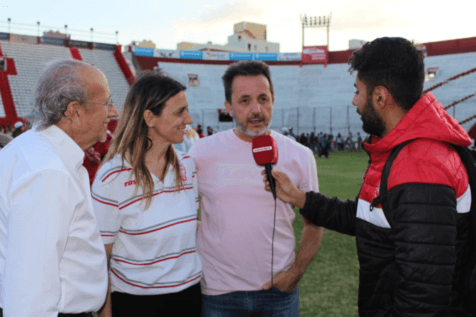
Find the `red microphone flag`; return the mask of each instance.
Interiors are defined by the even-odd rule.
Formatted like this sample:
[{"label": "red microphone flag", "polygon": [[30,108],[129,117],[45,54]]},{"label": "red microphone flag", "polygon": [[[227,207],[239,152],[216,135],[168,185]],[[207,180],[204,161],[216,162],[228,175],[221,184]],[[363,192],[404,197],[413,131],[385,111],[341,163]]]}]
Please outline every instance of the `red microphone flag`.
[{"label": "red microphone flag", "polygon": [[269,135],[260,135],[262,136],[257,136],[253,138],[252,145],[252,152],[256,163],[260,166],[264,166],[267,164],[276,164],[278,160],[278,151],[276,143],[274,139]]}]

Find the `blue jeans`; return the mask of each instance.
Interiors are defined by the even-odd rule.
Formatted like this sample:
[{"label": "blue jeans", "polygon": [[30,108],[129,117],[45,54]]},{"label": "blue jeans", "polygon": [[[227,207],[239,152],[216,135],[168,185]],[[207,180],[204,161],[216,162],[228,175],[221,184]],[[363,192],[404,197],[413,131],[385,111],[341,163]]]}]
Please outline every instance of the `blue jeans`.
[{"label": "blue jeans", "polygon": [[299,290],[297,287],[295,291],[289,293],[273,288],[273,291],[269,290],[265,291],[242,291],[213,296],[207,295],[203,295],[203,304],[202,317],[300,317]]}]

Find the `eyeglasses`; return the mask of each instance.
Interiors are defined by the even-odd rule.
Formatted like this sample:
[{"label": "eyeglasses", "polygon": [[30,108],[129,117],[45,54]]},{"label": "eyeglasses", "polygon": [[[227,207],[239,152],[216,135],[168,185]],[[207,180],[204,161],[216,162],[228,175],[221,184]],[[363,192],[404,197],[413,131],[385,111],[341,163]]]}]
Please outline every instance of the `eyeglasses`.
[{"label": "eyeglasses", "polygon": [[105,103],[93,102],[87,101],[83,103],[85,103],[98,104],[103,105],[108,107],[108,111],[111,111],[114,105],[113,101],[111,97],[109,97],[108,101]]}]

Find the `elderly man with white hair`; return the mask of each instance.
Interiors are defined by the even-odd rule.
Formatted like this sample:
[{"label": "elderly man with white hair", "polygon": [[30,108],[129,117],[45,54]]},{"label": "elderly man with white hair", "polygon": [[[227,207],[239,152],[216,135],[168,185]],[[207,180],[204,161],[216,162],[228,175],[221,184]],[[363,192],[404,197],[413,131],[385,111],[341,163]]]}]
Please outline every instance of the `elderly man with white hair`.
[{"label": "elderly man with white hair", "polygon": [[99,234],[91,199],[88,175],[82,164],[85,150],[106,137],[107,125],[110,119],[119,115],[110,98],[110,93],[106,77],[96,68],[80,61],[63,60],[54,62],[47,66],[40,78],[36,92],[35,109],[35,120],[33,128],[9,143],[0,153],[0,306],[5,317],[41,316],[46,317],[69,316],[92,316],[91,312],[96,311],[103,305],[108,285],[106,257],[104,247]]}]

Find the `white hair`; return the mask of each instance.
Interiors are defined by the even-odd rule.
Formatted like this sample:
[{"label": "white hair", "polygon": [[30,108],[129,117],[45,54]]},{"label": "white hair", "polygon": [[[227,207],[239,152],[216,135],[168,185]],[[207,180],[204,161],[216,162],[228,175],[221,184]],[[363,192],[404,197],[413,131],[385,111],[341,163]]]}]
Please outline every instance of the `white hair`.
[{"label": "white hair", "polygon": [[87,68],[94,69],[101,73],[97,68],[84,62],[70,59],[56,60],[51,62],[46,65],[41,74],[35,94],[35,103],[32,115],[35,129],[40,130],[44,129],[59,122],[67,109],[68,104],[73,101],[77,101],[81,104],[87,101],[88,93],[85,84],[79,74],[79,70]]}]

